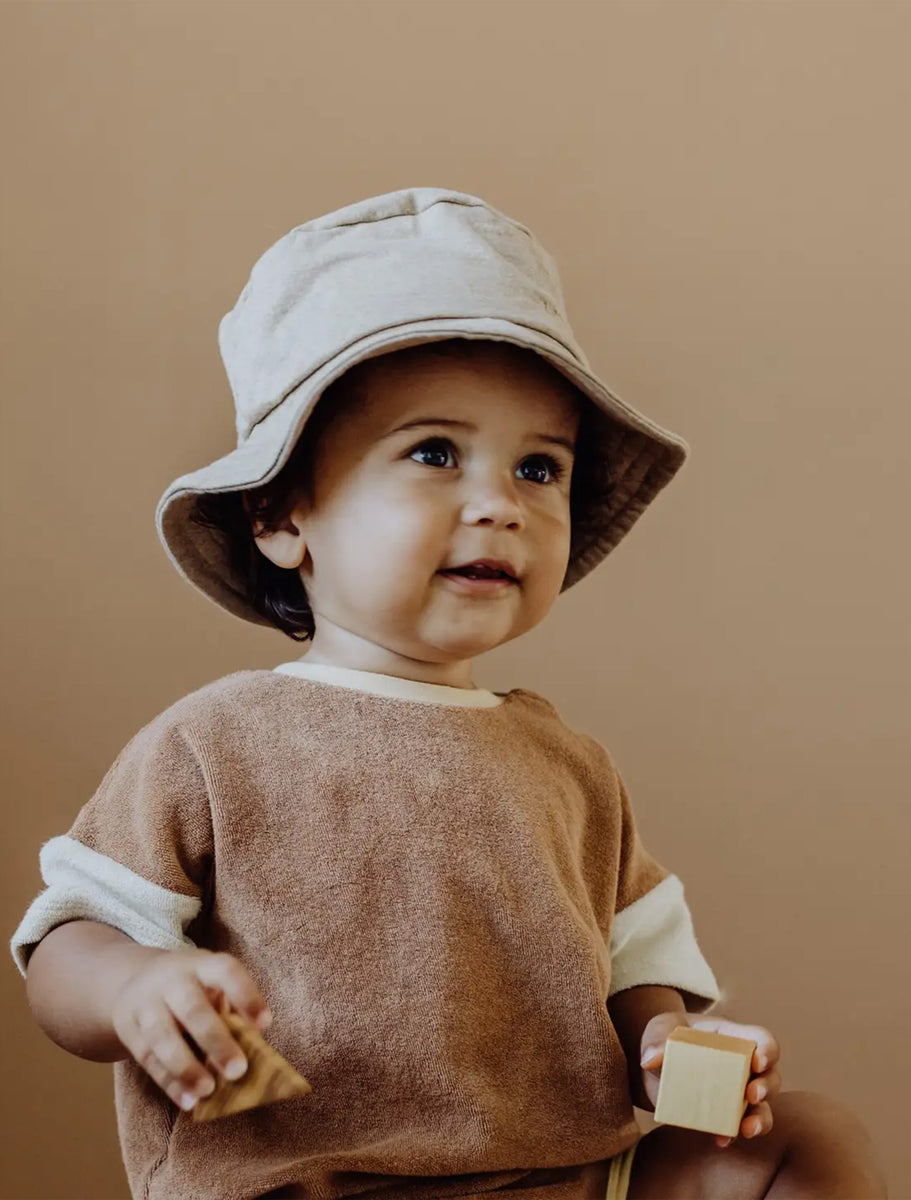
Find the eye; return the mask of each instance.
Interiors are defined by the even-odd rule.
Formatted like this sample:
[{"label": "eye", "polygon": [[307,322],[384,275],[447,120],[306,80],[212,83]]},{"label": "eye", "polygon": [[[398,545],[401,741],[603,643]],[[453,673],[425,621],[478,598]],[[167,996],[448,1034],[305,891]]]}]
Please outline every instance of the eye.
[{"label": "eye", "polygon": [[[523,461],[520,470],[530,463],[533,465],[533,471],[537,476],[545,469],[550,471],[553,482],[557,482],[563,477],[565,470],[564,465],[554,457],[547,454],[537,454],[526,457]],[[549,481],[543,478],[533,478],[528,481],[544,484]]]},{"label": "eye", "polygon": [[[452,445],[447,439],[441,438],[430,438],[425,440],[416,447],[410,452],[409,457],[413,458],[417,455],[446,456],[451,450]],[[445,466],[445,463],[433,462],[425,462],[424,465],[437,466]]]},{"label": "eye", "polygon": [[[525,456],[518,469],[525,481],[544,485],[557,482],[564,477],[567,468],[554,456],[544,453]],[[453,455],[454,445],[449,439],[438,437],[426,439],[409,451],[409,457],[428,466],[446,467],[451,464],[446,460]],[[531,474],[525,474],[525,469],[531,463]]]}]

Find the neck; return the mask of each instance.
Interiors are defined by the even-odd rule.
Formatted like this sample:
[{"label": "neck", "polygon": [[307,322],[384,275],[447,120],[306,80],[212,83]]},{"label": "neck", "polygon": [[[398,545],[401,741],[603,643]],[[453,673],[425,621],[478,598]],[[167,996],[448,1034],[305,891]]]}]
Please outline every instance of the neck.
[{"label": "neck", "polygon": [[309,663],[335,666],[387,675],[424,682],[469,689],[475,688],[472,676],[472,659],[441,662],[435,662],[409,657],[336,626],[327,627],[322,621],[320,627],[314,635],[310,649],[301,660]]}]

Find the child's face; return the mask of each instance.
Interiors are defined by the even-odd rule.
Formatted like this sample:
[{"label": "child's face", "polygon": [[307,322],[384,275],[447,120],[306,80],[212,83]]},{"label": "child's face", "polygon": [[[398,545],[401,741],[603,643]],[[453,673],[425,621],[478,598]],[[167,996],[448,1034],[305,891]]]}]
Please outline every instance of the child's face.
[{"label": "child's face", "polygon": [[[284,528],[258,541],[262,550],[283,566],[298,566],[316,624],[308,659],[431,681],[471,687],[471,659],[526,632],[543,619],[561,590],[570,548],[570,480],[579,418],[574,388],[531,353],[487,341],[475,346],[468,361],[423,355],[409,359],[391,356],[368,363],[366,394],[326,428],[316,449],[311,499],[298,502]],[[442,569],[486,558],[509,560],[518,576],[518,583],[478,586],[442,574]],[[438,419],[465,424],[445,426]]]}]

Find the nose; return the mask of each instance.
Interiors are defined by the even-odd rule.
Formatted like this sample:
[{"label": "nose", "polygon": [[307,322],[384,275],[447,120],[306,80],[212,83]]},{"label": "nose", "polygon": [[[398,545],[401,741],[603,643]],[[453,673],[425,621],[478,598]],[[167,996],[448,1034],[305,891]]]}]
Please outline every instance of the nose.
[{"label": "nose", "polygon": [[463,521],[467,524],[481,524],[499,526],[515,530],[523,529],[525,522],[523,511],[513,481],[505,475],[488,474],[482,480],[476,477],[470,481],[463,507]]}]

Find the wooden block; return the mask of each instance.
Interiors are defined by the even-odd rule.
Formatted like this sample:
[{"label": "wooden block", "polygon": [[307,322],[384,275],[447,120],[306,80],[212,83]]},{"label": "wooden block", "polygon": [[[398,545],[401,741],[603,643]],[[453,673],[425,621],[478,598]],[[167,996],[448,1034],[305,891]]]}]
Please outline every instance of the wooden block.
[{"label": "wooden block", "polygon": [[751,1075],[751,1065],[756,1043],[750,1040],[679,1026],[671,1032],[666,1044],[654,1117],[656,1123],[673,1125],[737,1138],[747,1105],[745,1090]]},{"label": "wooden block", "polygon": [[219,1071],[210,1068],[217,1084],[215,1090],[210,1096],[199,1099],[191,1111],[194,1121],[206,1121],[312,1091],[312,1085],[269,1045],[254,1026],[238,1013],[233,1011],[222,994],[217,1009],[241,1047],[248,1062],[248,1069],[238,1081],[227,1081]]}]

